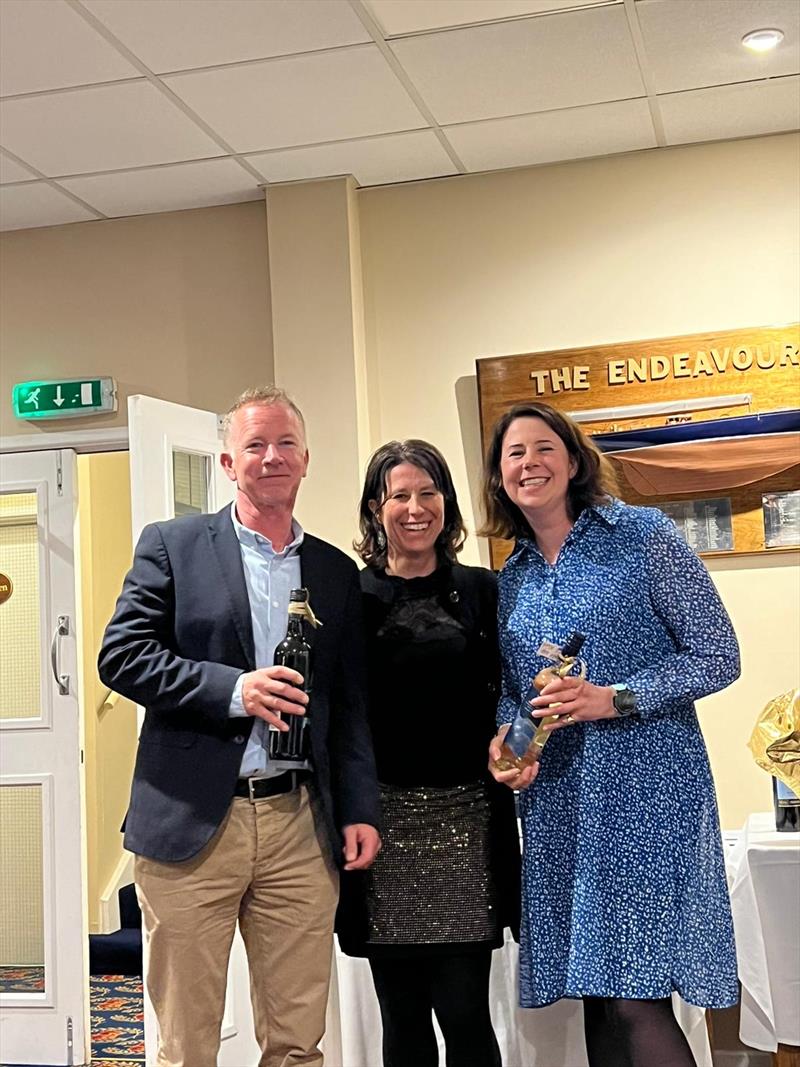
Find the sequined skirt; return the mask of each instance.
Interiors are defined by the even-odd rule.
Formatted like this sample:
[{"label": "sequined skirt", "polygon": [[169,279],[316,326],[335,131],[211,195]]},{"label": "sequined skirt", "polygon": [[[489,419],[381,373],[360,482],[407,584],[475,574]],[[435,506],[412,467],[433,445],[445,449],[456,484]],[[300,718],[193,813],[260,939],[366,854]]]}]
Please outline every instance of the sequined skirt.
[{"label": "sequined skirt", "polygon": [[367,907],[369,930],[368,945],[418,945],[493,941],[500,933],[496,892],[490,865],[489,799],[483,782],[442,788],[380,785],[383,816],[382,849],[367,875]]}]

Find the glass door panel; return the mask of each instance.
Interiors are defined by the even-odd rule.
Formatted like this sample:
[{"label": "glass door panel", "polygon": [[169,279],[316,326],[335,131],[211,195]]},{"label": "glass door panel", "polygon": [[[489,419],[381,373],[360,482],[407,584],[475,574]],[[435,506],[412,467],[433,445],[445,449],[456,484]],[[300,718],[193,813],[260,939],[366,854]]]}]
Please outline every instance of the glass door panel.
[{"label": "glass door panel", "polygon": [[45,993],[43,834],[42,783],[26,784],[4,784],[0,786],[0,993]]},{"label": "glass door panel", "polygon": [[41,718],[40,593],[41,550],[38,525],[37,496],[35,492],[0,493],[0,679],[0,719]]}]

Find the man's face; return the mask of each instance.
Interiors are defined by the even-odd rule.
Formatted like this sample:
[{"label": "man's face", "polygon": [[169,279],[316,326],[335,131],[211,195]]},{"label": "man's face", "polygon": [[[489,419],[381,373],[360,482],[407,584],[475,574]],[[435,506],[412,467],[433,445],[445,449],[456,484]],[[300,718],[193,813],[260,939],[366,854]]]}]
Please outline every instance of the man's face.
[{"label": "man's face", "polygon": [[220,460],[229,478],[236,483],[239,493],[244,495],[256,509],[277,508],[292,511],[301,480],[306,475],[309,459],[302,426],[294,412],[281,403],[246,405],[235,413],[232,420],[225,451]]}]

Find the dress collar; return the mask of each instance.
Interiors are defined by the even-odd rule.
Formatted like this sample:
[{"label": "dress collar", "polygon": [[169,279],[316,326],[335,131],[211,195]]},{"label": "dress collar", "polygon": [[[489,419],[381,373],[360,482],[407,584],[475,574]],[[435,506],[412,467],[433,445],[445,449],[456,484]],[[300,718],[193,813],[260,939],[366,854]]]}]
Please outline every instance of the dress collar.
[{"label": "dress collar", "polygon": [[[598,521],[602,522],[606,527],[614,527],[622,516],[625,505],[615,497],[609,497],[605,503],[587,506],[578,517],[564,541],[564,544],[569,544],[579,537],[591,525]],[[511,555],[506,563],[515,563],[527,555],[533,555],[540,560],[544,559],[532,535],[518,537]]]}]

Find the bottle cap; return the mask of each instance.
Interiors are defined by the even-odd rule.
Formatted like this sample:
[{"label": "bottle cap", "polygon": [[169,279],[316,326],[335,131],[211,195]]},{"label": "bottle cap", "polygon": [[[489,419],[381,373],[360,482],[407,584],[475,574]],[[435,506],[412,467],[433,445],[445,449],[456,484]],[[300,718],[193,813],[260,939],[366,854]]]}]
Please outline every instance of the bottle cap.
[{"label": "bottle cap", "polygon": [[584,635],[578,632],[573,632],[562,647],[561,652],[562,656],[566,658],[575,658],[580,652],[586,639]]},{"label": "bottle cap", "polygon": [[290,598],[289,596],[290,603],[306,603],[308,600],[308,590],[305,588],[290,590]]}]

